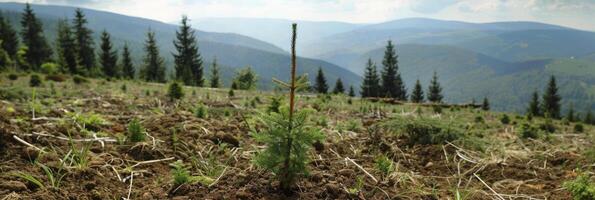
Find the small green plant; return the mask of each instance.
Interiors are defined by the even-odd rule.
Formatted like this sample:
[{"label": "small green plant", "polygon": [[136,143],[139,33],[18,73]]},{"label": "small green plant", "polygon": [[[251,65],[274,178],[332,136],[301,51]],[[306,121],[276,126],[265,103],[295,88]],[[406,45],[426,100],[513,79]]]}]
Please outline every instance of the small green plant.
[{"label": "small green plant", "polygon": [[234,90],[232,89],[231,88],[228,92],[228,97],[230,98],[235,96]]},{"label": "small green plant", "polygon": [[375,160],[375,168],[385,176],[391,174],[394,169],[394,165],[393,161],[386,156],[384,155],[380,155],[382,156],[378,156]]},{"label": "small green plant", "polygon": [[183,88],[180,83],[176,82],[172,82],[169,86],[167,95],[170,99],[172,101],[178,100],[184,97],[184,93]]},{"label": "small green plant", "polygon": [[584,131],[584,127],[582,123],[576,123],[574,126],[574,132],[578,133],[582,133]]},{"label": "small green plant", "polygon": [[358,195],[361,191],[363,188],[364,184],[363,177],[359,176],[356,178],[356,182],[354,186],[350,188],[347,189],[347,192],[351,195]]},{"label": "small green plant", "polygon": [[565,182],[562,186],[571,193],[574,200],[591,200],[595,199],[595,183],[586,173],[582,173],[573,180]]},{"label": "small green plant", "polygon": [[42,85],[42,81],[39,75],[35,74],[32,74],[30,77],[29,86],[32,87],[38,87]]},{"label": "small green plant", "polygon": [[267,111],[268,113],[273,112],[279,113],[279,108],[281,105],[282,98],[281,96],[279,97],[271,97],[271,102],[269,106],[267,107]]},{"label": "small green plant", "polygon": [[102,126],[108,124],[107,120],[104,119],[101,115],[93,113],[72,113],[74,114],[70,114],[72,118],[76,123],[81,125],[84,129],[93,131],[97,131]]},{"label": "small green plant", "polygon": [[434,105],[433,107],[432,105],[433,111],[434,113],[441,114],[442,112],[442,107],[439,105]]},{"label": "small green plant", "polygon": [[508,115],[507,114],[503,114],[501,118],[500,119],[501,123],[504,124],[508,124],[510,123],[510,119]]},{"label": "small green plant", "polygon": [[552,119],[550,118],[546,118],[544,122],[545,123],[540,124],[539,129],[546,131],[550,133],[554,133],[556,129],[555,125],[554,124]]},{"label": "small green plant", "polygon": [[66,173],[63,173],[63,168],[59,167],[57,171],[55,171],[49,167],[45,165],[40,163],[36,163],[44,172],[48,180],[48,184],[47,185],[43,183],[42,184],[42,180],[35,177],[31,174],[23,172],[18,172],[13,175],[17,177],[18,177],[30,182],[31,183],[42,189],[44,189],[47,187],[56,188],[60,188],[61,182],[64,177],[65,177]]},{"label": "small green plant", "polygon": [[75,145],[71,137],[69,140],[70,153],[66,155],[64,160],[69,162],[69,166],[73,166],[77,169],[79,170],[83,170],[87,169],[89,165],[90,159],[89,153],[91,148],[91,143],[84,144],[80,149]]},{"label": "small green plant", "polygon": [[144,128],[138,119],[133,119],[128,125],[128,131],[127,129],[128,135],[128,137],[129,141],[134,142],[141,142],[145,140],[145,132]]},{"label": "small green plant", "polygon": [[12,81],[16,80],[20,77],[16,74],[12,73],[10,74],[8,74],[8,79]]},{"label": "small green plant", "polygon": [[196,107],[195,114],[195,115],[197,118],[204,119],[208,117],[208,111],[206,106],[202,104],[200,104]]},{"label": "small green plant", "polygon": [[185,166],[185,164],[180,160],[179,160],[169,165],[172,167],[171,173],[173,178],[174,185],[177,186],[187,183],[191,182],[191,176],[189,170],[188,172],[189,167]]},{"label": "small green plant", "polygon": [[58,72],[59,68],[58,64],[50,62],[46,63],[43,63],[41,66],[41,71],[45,74],[56,74]]},{"label": "small green plant", "polygon": [[79,75],[75,75],[74,77],[73,75],[73,82],[78,85],[80,84],[87,83],[88,81],[87,79]]},{"label": "small green plant", "polygon": [[476,116],[474,119],[475,122],[478,123],[483,123],[484,122],[484,118],[481,116]]},{"label": "small green plant", "polygon": [[126,84],[122,84],[120,88],[122,92],[126,92],[127,90],[127,85]]},{"label": "small green plant", "polygon": [[523,123],[518,130],[519,130],[519,134],[521,138],[527,139],[530,138],[535,139],[540,137],[540,133],[539,130],[529,124],[525,123]]}]

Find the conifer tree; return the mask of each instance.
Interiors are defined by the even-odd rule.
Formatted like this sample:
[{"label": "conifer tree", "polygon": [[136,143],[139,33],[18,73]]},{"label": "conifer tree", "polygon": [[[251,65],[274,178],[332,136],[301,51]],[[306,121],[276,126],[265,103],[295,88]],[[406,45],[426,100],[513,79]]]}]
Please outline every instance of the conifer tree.
[{"label": "conifer tree", "polygon": [[415,85],[414,88],[414,89],[411,94],[411,101],[415,103],[420,103],[424,101],[424,95],[422,87],[420,82],[418,78]]},{"label": "conifer tree", "polygon": [[482,109],[486,111],[490,110],[490,105],[489,101],[487,97],[484,97],[482,105]]},{"label": "conifer tree", "polygon": [[594,122],[592,112],[590,108],[588,108],[584,118],[583,121],[584,123],[589,124],[594,124]]},{"label": "conifer tree", "polygon": [[337,94],[341,93],[341,94],[345,92],[345,90],[342,82],[340,78],[338,78],[335,84],[335,86],[333,90],[333,94]]},{"label": "conifer tree", "polygon": [[322,68],[319,67],[318,73],[316,79],[315,86],[314,86],[317,93],[319,93],[326,94],[328,91],[328,87],[325,76],[324,75]]},{"label": "conifer tree", "polygon": [[106,77],[118,77],[120,73],[118,72],[117,67],[117,51],[113,50],[111,38],[110,34],[106,31],[104,30],[101,34],[100,54],[99,55],[100,62],[102,69],[103,72]]},{"label": "conifer tree", "polygon": [[355,97],[355,92],[353,86],[351,85],[349,89],[349,91],[348,95],[351,97]]},{"label": "conifer tree", "polygon": [[438,77],[436,71],[434,71],[434,73],[428,89],[428,93],[427,97],[430,102],[437,103],[441,103],[443,98],[442,91],[442,87],[441,87],[439,82],[438,81]]},{"label": "conifer tree", "polygon": [[188,19],[187,16],[183,16],[181,21],[181,25],[178,32],[176,30],[176,39],[173,43],[176,49],[177,53],[174,54],[175,61],[176,79],[180,80],[186,85],[199,86],[203,86],[204,79],[203,76],[203,68],[202,64],[203,62],[200,55],[198,47],[197,40],[194,34],[194,31],[188,23]]},{"label": "conifer tree", "polygon": [[10,58],[14,59],[16,56],[17,50],[18,52],[19,41],[17,33],[13,27],[8,20],[4,18],[2,14],[0,12],[0,40],[3,41],[1,45],[1,48],[7,53]]},{"label": "conifer tree", "polygon": [[534,91],[532,95],[532,98],[527,109],[527,114],[529,114],[533,116],[542,116],[542,113],[540,108],[539,95],[537,91]]},{"label": "conifer tree", "polygon": [[364,97],[379,97],[380,87],[380,82],[377,71],[377,67],[369,57],[364,74],[364,79],[362,83],[361,90],[361,96]]},{"label": "conifer tree", "polygon": [[[43,31],[43,27],[42,22],[38,19],[28,3],[27,3],[23,12],[21,20],[21,35],[24,45],[28,48],[24,56],[28,65],[35,71],[39,70],[41,64],[51,59],[52,51],[47,42],[44,36]],[[22,66],[20,67],[25,67],[26,65]]]},{"label": "conifer tree", "polygon": [[389,40],[385,50],[383,61],[383,70],[381,74],[382,82],[381,88],[382,90],[380,96],[395,98],[399,100],[406,100],[406,96],[407,98],[405,87],[400,74],[398,71],[398,58],[391,40]]},{"label": "conifer tree", "polygon": [[159,56],[159,51],[158,47],[156,43],[155,34],[153,31],[149,30],[147,33],[147,38],[145,42],[145,51],[144,64],[143,68],[141,72],[144,80],[151,82],[165,82],[165,70],[163,58]]},{"label": "conifer tree", "polygon": [[[233,89],[247,90],[251,90],[256,88],[257,86],[257,80],[258,78],[256,74],[249,65],[246,67],[237,71],[235,76],[233,80],[234,85],[235,83],[235,88]],[[232,84],[232,88],[234,87]]]},{"label": "conifer tree", "polygon": [[87,23],[87,19],[81,9],[75,9],[75,16],[73,20],[73,26],[76,44],[77,57],[78,65],[84,68],[86,75],[93,75],[96,73],[95,64],[95,59],[94,42],[92,38],[92,31],[86,27]]},{"label": "conifer tree", "polygon": [[561,110],[560,102],[561,98],[558,93],[558,88],[557,86],[555,77],[552,75],[549,82],[547,87],[543,96],[543,111],[545,115],[555,119],[559,119],[561,117],[560,114],[560,108]]},{"label": "conifer tree", "polygon": [[210,82],[210,87],[213,88],[217,88],[221,87],[221,84],[219,71],[219,67],[217,63],[217,59],[215,58],[214,57],[212,64]]},{"label": "conifer tree", "polygon": [[569,108],[566,115],[566,119],[570,122],[575,122],[576,120],[575,112],[574,109],[574,105],[572,104],[570,104]]},{"label": "conifer tree", "polygon": [[124,44],[122,55],[122,76],[125,78],[130,79],[134,79],[135,75],[135,69],[133,63],[132,64],[131,54],[130,52],[127,44]]},{"label": "conifer tree", "polygon": [[75,42],[72,33],[71,29],[66,19],[65,19],[58,22],[57,46],[59,62],[62,67],[64,72],[68,72],[72,74],[77,74],[78,72],[76,55],[75,46]]}]

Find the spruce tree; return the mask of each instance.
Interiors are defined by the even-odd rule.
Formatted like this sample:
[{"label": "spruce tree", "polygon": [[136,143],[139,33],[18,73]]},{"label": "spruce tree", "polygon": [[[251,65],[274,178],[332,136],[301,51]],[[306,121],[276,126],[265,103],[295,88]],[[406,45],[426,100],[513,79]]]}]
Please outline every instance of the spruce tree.
[{"label": "spruce tree", "polygon": [[14,59],[18,50],[19,42],[17,33],[8,20],[4,18],[2,14],[0,12],[0,40],[3,41],[0,48],[4,49],[10,58]]},{"label": "spruce tree", "polygon": [[117,63],[117,53],[113,48],[110,34],[106,31],[104,30],[101,34],[101,39],[99,58],[103,73],[106,77],[118,77],[120,73],[118,72]]},{"label": "spruce tree", "polygon": [[75,9],[75,16],[73,20],[73,26],[76,44],[77,57],[78,65],[84,68],[84,72],[88,75],[92,75],[96,72],[95,67],[95,59],[94,42],[92,36],[92,32],[87,26],[87,20],[84,14],[81,9]]},{"label": "spruce tree", "polygon": [[217,59],[215,58],[214,57],[212,64],[210,82],[210,87],[213,88],[217,88],[221,87],[221,84],[219,71],[219,67],[217,63]]},{"label": "spruce tree", "polygon": [[[39,70],[41,64],[50,60],[52,53],[52,51],[47,42],[44,36],[43,31],[43,27],[42,22],[38,19],[28,3],[27,3],[23,12],[21,20],[21,35],[24,45],[28,48],[24,56],[28,65],[35,71]],[[20,67],[24,67],[27,65],[23,65]]]},{"label": "spruce tree", "polygon": [[338,94],[342,93],[341,94],[345,92],[345,90],[342,82],[340,78],[338,78],[335,84],[335,86],[333,90],[333,94]]},{"label": "spruce tree", "polygon": [[415,103],[420,103],[424,101],[424,95],[421,83],[420,83],[419,79],[418,79],[415,84],[414,89],[411,94],[411,101]]},{"label": "spruce tree", "polygon": [[381,74],[382,82],[381,88],[382,90],[380,96],[395,98],[399,100],[406,100],[406,92],[404,84],[398,71],[398,57],[396,54],[392,41],[389,40],[385,50],[383,61],[383,70]]},{"label": "spruce tree", "polygon": [[545,115],[555,119],[559,119],[561,117],[560,112],[561,107],[560,104],[561,98],[558,93],[558,88],[557,86],[555,77],[552,75],[549,82],[547,87],[543,96],[543,111]]},{"label": "spruce tree", "polygon": [[66,19],[65,19],[58,22],[57,46],[59,62],[63,69],[62,71],[71,73],[72,74],[78,74],[75,46],[75,42],[72,33],[71,29]]},{"label": "spruce tree", "polygon": [[434,71],[434,73],[428,89],[428,93],[427,97],[430,102],[435,103],[441,103],[443,98],[442,91],[442,87],[441,87],[439,82],[438,81],[438,77],[436,71]]},{"label": "spruce tree", "polygon": [[135,77],[135,69],[131,58],[131,54],[130,52],[127,44],[124,44],[122,55],[122,64],[121,62],[122,68],[122,76],[125,78],[130,79],[134,79]]},{"label": "spruce tree", "polygon": [[532,98],[527,109],[527,114],[529,114],[533,116],[542,116],[541,110],[540,108],[539,95],[537,91],[534,91],[532,95]]},{"label": "spruce tree", "polygon": [[570,104],[569,108],[566,115],[566,119],[570,122],[575,122],[576,120],[574,108],[574,105],[572,104]]},{"label": "spruce tree", "polygon": [[584,123],[589,124],[594,124],[594,122],[592,112],[590,108],[588,108],[584,118],[583,121]]},{"label": "spruce tree", "polygon": [[362,97],[379,97],[380,87],[380,82],[377,71],[377,68],[370,58],[369,58],[365,68],[364,77],[361,88],[361,92],[360,92]]},{"label": "spruce tree", "polygon": [[328,91],[328,86],[326,80],[326,79],[322,70],[323,69],[319,67],[318,73],[316,79],[315,86],[314,86],[317,93],[319,93],[326,94]]},{"label": "spruce tree", "polygon": [[485,111],[491,110],[490,109],[490,105],[489,101],[487,97],[484,97],[482,105],[482,109]]},{"label": "spruce tree", "polygon": [[194,30],[190,26],[188,23],[188,18],[184,15],[181,21],[181,25],[179,31],[176,31],[176,39],[173,43],[176,49],[177,53],[173,55],[175,59],[176,78],[182,82],[187,85],[199,86],[203,86],[204,79],[203,78],[203,73],[202,60],[198,48],[197,40],[194,34]]},{"label": "spruce tree", "polygon": [[149,30],[147,33],[147,38],[145,42],[145,51],[144,64],[143,68],[141,72],[143,79],[149,82],[165,82],[165,70],[163,58],[159,54],[159,49],[156,43],[155,34],[153,31]]},{"label": "spruce tree", "polygon": [[349,91],[348,95],[351,97],[355,97],[355,92],[353,86],[351,85],[349,89]]}]

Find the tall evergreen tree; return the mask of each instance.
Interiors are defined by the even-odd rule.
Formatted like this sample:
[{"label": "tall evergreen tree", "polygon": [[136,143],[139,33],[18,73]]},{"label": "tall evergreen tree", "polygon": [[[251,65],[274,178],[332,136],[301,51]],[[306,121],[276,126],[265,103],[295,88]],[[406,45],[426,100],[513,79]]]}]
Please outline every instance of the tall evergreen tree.
[{"label": "tall evergreen tree", "polygon": [[418,79],[415,84],[414,89],[411,94],[411,101],[415,103],[419,103],[424,101],[424,95],[421,83],[420,83],[419,79]]},{"label": "tall evergreen tree", "polygon": [[122,55],[122,61],[121,65],[122,71],[122,76],[125,78],[130,79],[134,79],[135,77],[135,69],[131,58],[131,54],[129,48],[127,44],[124,44]]},{"label": "tall evergreen tree", "polygon": [[389,40],[385,50],[383,61],[383,70],[381,74],[382,80],[382,90],[380,95],[382,96],[399,99],[400,100],[406,100],[406,96],[407,98],[405,87],[400,74],[398,71],[398,57],[394,48],[393,42]]},{"label": "tall evergreen tree", "polygon": [[560,112],[561,107],[560,103],[561,99],[560,95],[558,93],[558,88],[557,86],[555,77],[552,75],[549,82],[547,87],[543,96],[543,111],[546,116],[548,116],[552,118],[558,119],[561,117]]},{"label": "tall evergreen tree", "polygon": [[434,71],[434,73],[428,89],[428,93],[427,97],[430,102],[437,103],[441,103],[443,98],[442,91],[442,87],[441,87],[439,82],[438,81],[438,77],[436,71]]},{"label": "tall evergreen tree", "polygon": [[165,70],[163,58],[159,54],[159,49],[156,43],[155,34],[153,31],[149,30],[147,34],[147,38],[145,42],[145,51],[144,64],[143,68],[141,72],[143,79],[150,82],[165,82]]},{"label": "tall evergreen tree", "polygon": [[539,95],[537,91],[534,91],[532,95],[532,98],[527,109],[527,114],[529,114],[533,116],[542,116],[542,113],[540,108]]},{"label": "tall evergreen tree", "polygon": [[17,33],[8,20],[4,18],[2,14],[0,12],[0,40],[3,41],[0,48],[4,49],[9,56],[14,59],[18,50],[19,42]]},{"label": "tall evergreen tree", "polygon": [[78,74],[75,46],[75,42],[72,33],[71,29],[66,19],[65,19],[58,22],[57,46],[59,62],[62,67],[64,72],[68,72],[72,74]]},{"label": "tall evergreen tree", "polygon": [[318,73],[316,79],[315,86],[314,86],[317,93],[321,93],[326,94],[328,91],[328,87],[325,76],[324,75],[322,68],[319,68]]},{"label": "tall evergreen tree", "polygon": [[214,57],[212,64],[210,82],[210,87],[213,88],[217,88],[221,87],[221,84],[219,71],[219,67],[217,63],[217,59],[215,58]]},{"label": "tall evergreen tree", "polygon": [[584,123],[589,124],[594,124],[595,122],[593,119],[593,117],[592,112],[590,108],[588,108],[587,111],[583,120]]},{"label": "tall evergreen tree", "polygon": [[365,68],[364,77],[361,88],[361,96],[364,97],[379,97],[380,89],[380,82],[377,71],[377,68],[370,58],[369,58]]},{"label": "tall evergreen tree", "polygon": [[118,77],[120,73],[119,72],[117,65],[117,51],[113,49],[111,38],[110,34],[106,31],[104,30],[101,34],[101,40],[99,57],[103,72],[106,77]]},{"label": "tall evergreen tree", "polygon": [[27,62],[32,69],[33,70],[38,70],[41,64],[51,59],[52,51],[45,38],[43,32],[43,27],[42,22],[38,19],[28,3],[27,3],[23,12],[21,20],[21,35],[24,45],[28,48],[24,55]]},{"label": "tall evergreen tree", "polygon": [[487,97],[484,97],[484,99],[482,105],[482,109],[486,111],[490,110],[490,105],[489,101]]},{"label": "tall evergreen tree", "polygon": [[348,95],[351,97],[355,97],[355,93],[354,89],[352,85],[350,85],[349,91]]},{"label": "tall evergreen tree", "polygon": [[336,81],[335,86],[333,90],[333,94],[337,94],[341,93],[341,94],[345,92],[345,89],[343,84],[340,78],[339,77]]},{"label": "tall evergreen tree", "polygon": [[86,26],[88,22],[82,10],[77,8],[75,11],[75,16],[73,20],[73,26],[76,44],[77,57],[78,65],[84,68],[86,75],[93,75],[96,73],[95,64],[95,59],[94,42],[92,36],[92,31]]},{"label": "tall evergreen tree", "polygon": [[572,104],[570,104],[569,108],[566,115],[566,119],[571,122],[575,122],[576,120],[575,112],[574,109],[574,105]]},{"label": "tall evergreen tree", "polygon": [[194,34],[194,31],[188,23],[188,18],[184,15],[181,21],[181,25],[179,31],[176,31],[176,40],[173,42],[177,52],[174,56],[175,60],[176,78],[183,82],[187,85],[202,86],[204,81],[203,77],[203,73],[202,60],[198,48],[197,40]]}]

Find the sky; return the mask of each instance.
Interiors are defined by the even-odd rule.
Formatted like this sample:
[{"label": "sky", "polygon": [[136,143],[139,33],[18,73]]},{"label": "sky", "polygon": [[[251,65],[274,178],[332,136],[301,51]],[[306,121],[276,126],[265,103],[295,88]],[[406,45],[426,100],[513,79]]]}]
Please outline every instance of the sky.
[{"label": "sky", "polygon": [[15,0],[19,2],[26,2],[44,4],[67,5],[115,12],[123,14],[153,19],[165,22],[175,22],[179,20],[181,15],[187,15],[190,19],[229,17],[276,18],[295,20],[328,21],[339,21],[355,23],[374,23],[403,18],[414,17],[424,17],[447,20],[457,20],[471,22],[520,21],[534,21],[561,25],[586,30],[595,30],[595,0]]}]

